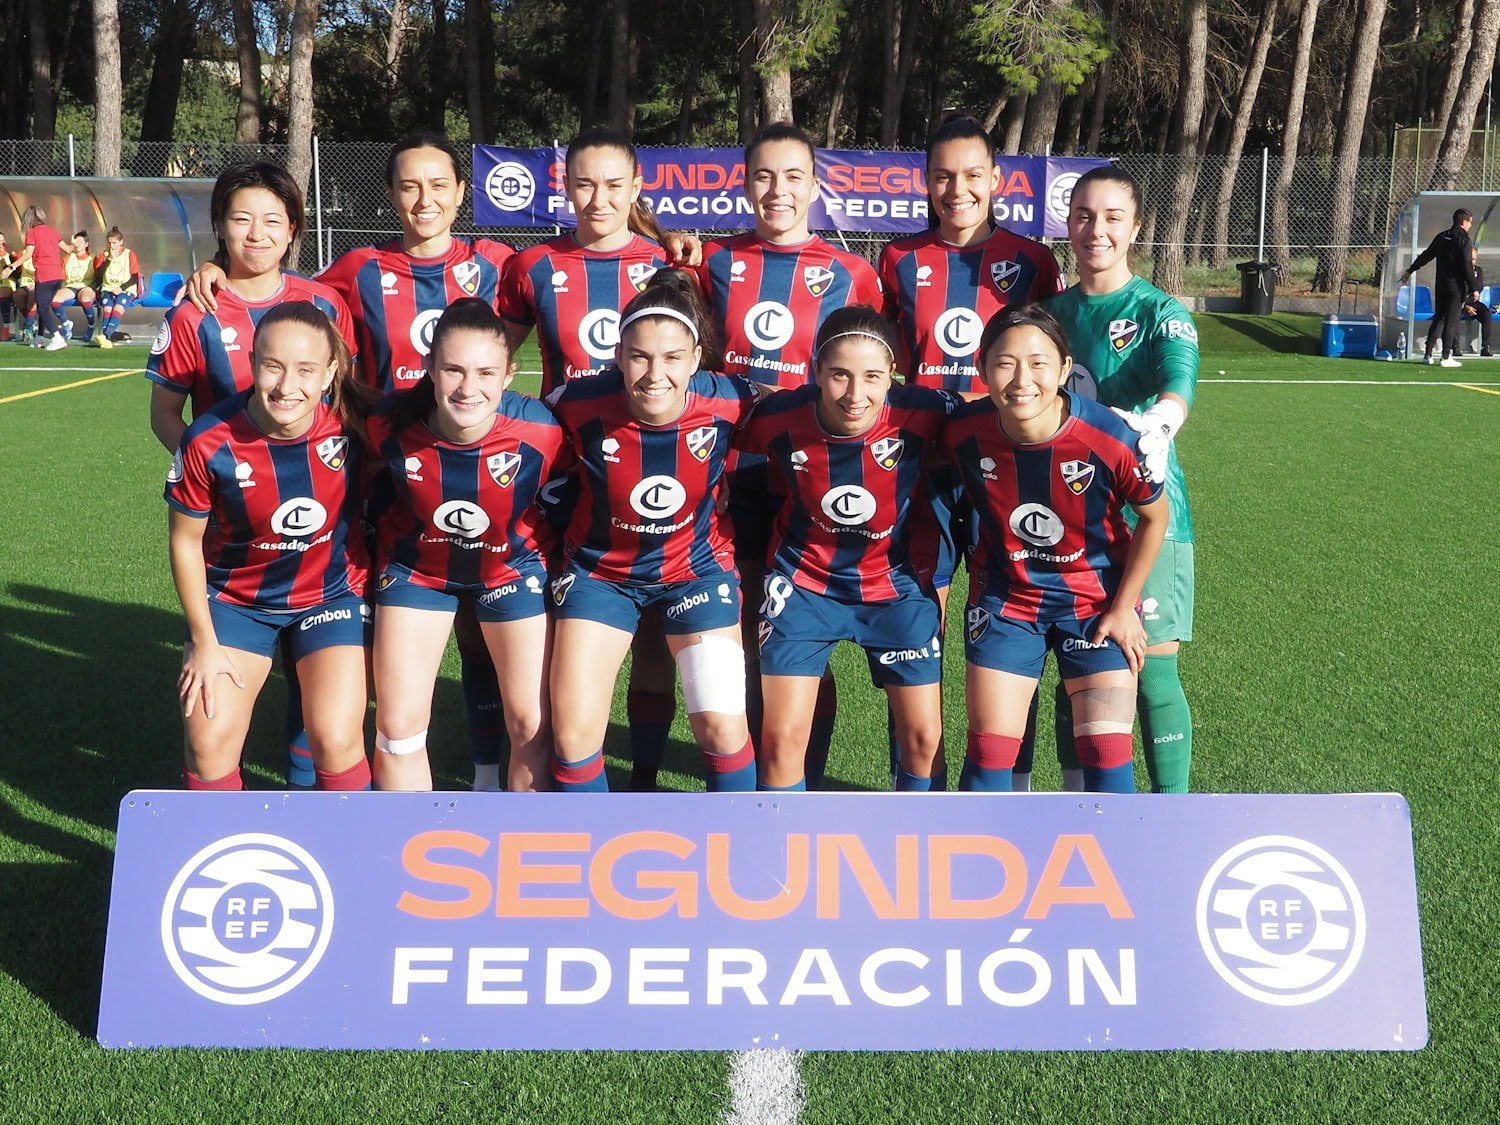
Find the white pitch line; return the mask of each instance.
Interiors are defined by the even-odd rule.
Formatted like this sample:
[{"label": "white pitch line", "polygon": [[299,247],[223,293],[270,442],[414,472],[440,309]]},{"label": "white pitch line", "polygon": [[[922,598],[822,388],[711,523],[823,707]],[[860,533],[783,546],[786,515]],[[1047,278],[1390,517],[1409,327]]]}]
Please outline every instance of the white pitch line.
[{"label": "white pitch line", "polygon": [[805,1105],[805,1090],[799,1068],[801,1052],[778,1049],[762,1049],[734,1053],[730,1061],[729,1085],[731,1100],[723,1119],[725,1125],[796,1125]]},{"label": "white pitch line", "polygon": [[[36,373],[57,373],[61,374],[76,373],[109,373],[119,370],[118,366],[82,367],[42,367],[38,366],[14,367],[0,363],[0,374],[15,372]],[[144,373],[145,367],[131,368],[131,373]]]},{"label": "white pitch line", "polygon": [[1289,386],[1308,385],[1396,386],[1403,387],[1431,387],[1500,386],[1500,383],[1490,383],[1446,381],[1361,380],[1262,379],[1200,378],[1198,383],[1226,384],[1281,385]]}]

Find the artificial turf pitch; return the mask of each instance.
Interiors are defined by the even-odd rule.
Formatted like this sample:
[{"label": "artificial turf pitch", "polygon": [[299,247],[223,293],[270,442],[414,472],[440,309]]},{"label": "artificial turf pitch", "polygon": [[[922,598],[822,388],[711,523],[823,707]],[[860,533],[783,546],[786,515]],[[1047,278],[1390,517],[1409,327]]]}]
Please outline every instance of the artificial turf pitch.
[{"label": "artificial turf pitch", "polygon": [[[1461,370],[1316,358],[1312,317],[1201,317],[1204,385],[1180,444],[1197,522],[1197,634],[1181,662],[1196,718],[1195,790],[1234,792],[1401,791],[1412,804],[1431,1041],[1419,1054],[1297,1053],[810,1053],[800,1058],[804,1121],[1500,1121],[1500,985],[1495,948],[1500,929],[1500,821],[1490,789],[1500,765],[1500,658],[1495,448],[1500,429],[1500,362],[1471,361]],[[182,626],[167,568],[161,482],[169,460],[148,432],[142,349],[40,351],[0,345],[0,1001],[0,1113],[5,1121],[286,1120],[714,1121],[729,1110],[729,1056],[712,1053],[446,1053],[171,1050],[105,1052],[94,1041],[117,802],[127,790],[178,785],[180,732],[173,695]],[[829,778],[840,788],[886,789],[884,710],[847,645],[837,661],[842,696]],[[456,667],[450,656],[437,695],[432,745],[439,787],[462,788],[468,772]],[[251,787],[274,788],[280,764],[280,680],[271,681],[247,753]],[[678,719],[663,786],[702,789],[685,721]],[[956,775],[964,719],[960,687],[948,690],[949,755]],[[623,782],[624,714],[618,707],[610,741],[612,783]],[[1036,784],[1056,788],[1045,708]],[[963,683],[956,624],[950,635],[951,684]]]}]

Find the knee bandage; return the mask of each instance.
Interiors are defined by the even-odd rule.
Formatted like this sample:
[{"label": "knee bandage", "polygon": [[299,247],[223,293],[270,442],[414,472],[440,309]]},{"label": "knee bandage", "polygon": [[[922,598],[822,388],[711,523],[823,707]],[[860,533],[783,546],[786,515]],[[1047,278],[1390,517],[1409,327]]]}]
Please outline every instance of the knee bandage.
[{"label": "knee bandage", "polygon": [[377,751],[394,756],[404,756],[419,752],[426,749],[428,729],[424,729],[415,735],[397,739],[390,739],[384,733],[377,730],[375,743]]},{"label": "knee bandage", "polygon": [[708,635],[679,651],[676,657],[687,711],[691,714],[709,712],[727,714],[745,714],[746,678],[743,650],[738,644],[721,636]]},{"label": "knee bandage", "polygon": [[1129,734],[1133,727],[1136,693],[1133,687],[1092,687],[1075,693],[1071,697],[1074,720],[1074,732],[1077,737],[1122,733]]}]

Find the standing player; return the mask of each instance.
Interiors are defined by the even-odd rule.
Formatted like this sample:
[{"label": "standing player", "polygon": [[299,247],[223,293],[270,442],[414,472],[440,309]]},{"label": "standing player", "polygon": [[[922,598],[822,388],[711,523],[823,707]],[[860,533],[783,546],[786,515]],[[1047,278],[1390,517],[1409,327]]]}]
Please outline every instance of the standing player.
[{"label": "standing player", "polygon": [[[990,397],[968,403],[953,414],[939,439],[944,454],[957,465],[979,523],[965,623],[969,730],[961,789],[1007,791],[1048,649],[1056,655],[1070,706],[1086,790],[1135,792],[1131,733],[1136,683],[1148,640],[1136,607],[1166,529],[1169,508],[1161,485],[1147,482],[1136,455],[1134,430],[1104,407],[1062,389],[1071,367],[1066,339],[1056,320],[1039,305],[1003,309],[985,327],[978,354]],[[1123,512],[1127,503],[1137,512],[1137,531],[1132,536]]]},{"label": "standing player", "polygon": [[[1062,277],[1054,253],[1043,244],[996,226],[992,203],[1002,178],[991,135],[971,116],[955,115],[942,122],[927,145],[926,175],[933,229],[891,242],[880,255],[880,275],[887,294],[888,310],[900,326],[903,351],[899,366],[912,384],[946,389],[971,400],[987,393],[974,359],[983,326],[1003,307],[1045,299],[1063,291]],[[972,545],[971,512],[958,475],[950,466],[939,463],[932,468],[929,485],[937,528],[937,560],[933,583],[943,606],[960,555]],[[946,765],[939,761],[935,775],[937,788],[946,780]],[[896,772],[899,751],[892,742],[892,773]]]},{"label": "standing player", "polygon": [[252,387],[224,401],[190,426],[167,479],[172,574],[188,625],[179,690],[187,733],[184,779],[187,789],[242,789],[239,762],[256,698],[270,671],[273,652],[283,638],[306,691],[305,721],[319,789],[368,789],[371,776],[362,743],[366,701],[366,586],[368,562],[359,525],[363,436],[350,381],[352,362],[346,345],[322,310],[308,302],[285,302],[263,315],[254,334]]},{"label": "standing player", "polygon": [[[598,126],[574,137],[566,152],[564,186],[577,218],[577,229],[516,254],[502,280],[500,304],[514,355],[534,325],[542,358],[542,395],[547,395],[567,380],[585,377],[610,365],[615,360],[620,311],[670,259],[654,215],[640,200],[642,180],[636,152],[623,133]],[[654,790],[675,709],[675,671],[658,613],[646,610],[633,643],[627,707],[632,748],[632,790]]]},{"label": "standing player", "polygon": [[99,286],[100,323],[94,337],[97,346],[103,349],[113,348],[113,336],[118,330],[124,311],[139,296],[142,287],[139,262],[134,251],[127,248],[123,234],[117,226],[111,226],[106,238],[107,248],[94,260]]},{"label": "standing player", "polygon": [[623,312],[617,366],[591,378],[565,383],[548,399],[580,462],[580,495],[564,540],[565,565],[551,585],[556,620],[551,681],[551,699],[567,703],[554,711],[554,776],[562,790],[604,790],[602,745],[608,722],[613,683],[645,607],[660,608],[696,741],[704,755],[710,791],[747,790],[755,786],[755,758],[745,717],[745,664],[739,634],[740,586],[716,500],[733,432],[746,421],[757,396],[750,383],[701,370],[706,355],[713,365],[712,322],[693,282],[676,270],[660,271]]},{"label": "standing player", "polygon": [[[274,308],[289,301],[310,302],[331,320],[348,347],[354,339],[349,310],[341,298],[326,286],[282,269],[292,243],[304,228],[304,201],[294,179],[284,168],[269,162],[231,164],[216,180],[209,210],[219,245],[216,259],[228,273],[214,312],[206,313],[187,301],[169,310],[159,328],[145,371],[151,384],[150,419],[153,432],[169,452],[177,452],[188,425],[183,416],[188,402],[195,420],[222,402],[248,389],[253,383],[251,342],[262,319]],[[311,788],[315,780],[313,760],[301,718],[299,686],[290,648],[283,648],[283,665],[289,693],[286,727],[289,785],[298,788]]]},{"label": "standing player", "polygon": [[453,303],[436,322],[425,375],[408,394],[395,397],[388,417],[371,419],[371,441],[378,452],[369,508],[376,525],[377,603],[374,654],[377,717],[375,784],[382,789],[431,789],[426,743],[435,681],[458,605],[471,603],[498,675],[512,748],[508,784],[510,791],[547,788],[551,743],[545,691],[550,637],[545,608],[546,550],[552,535],[534,502],[564,444],[563,432],[547,409],[534,399],[507,390],[512,375],[504,326],[486,301],[468,298]]},{"label": "standing player", "polygon": [[30,304],[34,314],[40,318],[41,334],[36,337],[36,346],[44,346],[49,350],[59,350],[67,347],[67,339],[63,334],[52,304],[53,299],[64,278],[61,234],[46,222],[46,213],[33,203],[22,213],[21,228],[24,244],[22,251],[22,285],[26,286],[28,270],[32,276]]},{"label": "standing player", "polygon": [[[835,309],[860,303],[880,309],[885,302],[876,272],[863,258],[835,247],[810,231],[810,208],[818,190],[814,145],[804,132],[787,122],[765,125],[745,148],[745,191],[756,221],[753,232],[706,244],[698,275],[724,337],[724,371],[782,388],[799,388],[812,382],[813,343],[822,324]],[[736,562],[746,589],[758,592],[765,571],[771,526],[781,499],[771,494],[765,458],[744,453],[732,468],[729,500]],[[836,700],[832,676],[825,674],[809,747],[808,780],[815,787],[821,780],[832,735]],[[754,598],[744,619],[744,638],[750,663],[749,698],[752,730],[760,730],[759,674],[756,665]]]},{"label": "standing player", "polygon": [[898,342],[894,326],[872,307],[856,306],[835,310],[824,322],[816,340],[816,385],[776,394],[764,402],[735,440],[736,448],[768,455],[785,500],[775,523],[758,629],[765,715],[760,748],[760,789],[805,790],[804,764],[820,680],[839,640],[852,640],[866,651],[872,677],[887,692],[902,753],[895,784],[898,790],[928,791],[942,735],[941,612],[929,585],[910,562],[911,513],[924,502],[923,462],[956,399],[929,388],[892,385]]},{"label": "standing player", "polygon": [[[1120,411],[1139,434],[1139,447],[1149,479],[1164,483],[1172,511],[1165,542],[1144,588],[1144,621],[1149,644],[1140,674],[1138,707],[1146,763],[1154,792],[1188,792],[1192,745],[1191,713],[1178,673],[1179,646],[1193,637],[1194,533],[1185,481],[1173,440],[1191,410],[1198,376],[1198,336],[1191,316],[1178,301],[1131,272],[1127,253],[1140,231],[1140,194],[1134,180],[1119,169],[1101,166],[1084,174],[1073,188],[1067,224],[1080,282],[1046,304],[1073,343],[1075,357],[1069,390]],[[1063,759],[1065,787],[1077,788],[1080,780],[1069,748],[1067,707],[1059,707],[1059,755]]]}]

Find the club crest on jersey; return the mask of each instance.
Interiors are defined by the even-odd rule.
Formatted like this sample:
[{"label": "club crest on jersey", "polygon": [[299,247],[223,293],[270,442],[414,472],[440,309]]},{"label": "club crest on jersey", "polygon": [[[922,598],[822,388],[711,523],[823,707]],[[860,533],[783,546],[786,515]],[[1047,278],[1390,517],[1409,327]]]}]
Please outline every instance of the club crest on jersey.
[{"label": "club crest on jersey", "polygon": [[1117,319],[1111,321],[1108,328],[1108,337],[1115,354],[1123,354],[1135,341],[1139,332],[1139,327],[1138,323],[1128,319]]},{"label": "club crest on jersey", "polygon": [[875,463],[881,468],[888,471],[893,469],[899,462],[904,446],[904,440],[896,437],[886,437],[871,444],[870,451]]},{"label": "club crest on jersey", "polygon": [[521,457],[518,452],[508,451],[502,451],[491,456],[486,459],[487,468],[496,483],[503,488],[511,484],[521,463]]},{"label": "club crest on jersey", "polygon": [[397,576],[389,572],[383,572],[379,579],[379,590],[384,591],[391,587],[397,580]]},{"label": "club crest on jersey", "polygon": [[1087,462],[1076,460],[1064,461],[1060,466],[1060,472],[1063,480],[1068,489],[1075,495],[1081,495],[1089,486],[1095,476],[1095,466]]},{"label": "club crest on jersey", "polygon": [[686,436],[686,442],[689,452],[700,462],[706,461],[715,447],[717,438],[717,430],[710,426],[704,426],[690,431]]},{"label": "club crest on jersey", "polygon": [[329,469],[337,471],[342,468],[346,460],[348,441],[347,437],[341,436],[330,436],[317,444],[315,448],[320,459]]},{"label": "club crest on jersey", "polygon": [[658,267],[651,263],[632,263],[627,266],[627,278],[637,291],[642,291],[650,279],[657,271]]},{"label": "club crest on jersey", "polygon": [[991,623],[991,614],[980,606],[970,606],[966,612],[966,635],[971,643],[977,643],[987,632]]},{"label": "club crest on jersey", "polygon": [[1011,259],[992,263],[990,267],[991,280],[998,290],[1003,293],[1008,293],[1015,284],[1021,273],[1021,265]]},{"label": "club crest on jersey", "polygon": [[764,645],[773,633],[774,625],[768,620],[763,619],[759,622],[758,629],[758,647],[763,649]]},{"label": "club crest on jersey", "polygon": [[473,296],[477,293],[480,279],[480,268],[477,262],[470,261],[459,263],[453,267],[452,274],[455,281],[466,295]]},{"label": "club crest on jersey", "polygon": [[572,573],[565,573],[551,582],[551,591],[554,604],[559,607],[563,605],[568,591],[574,583],[576,575]]},{"label": "club crest on jersey", "polygon": [[829,290],[835,277],[834,273],[829,267],[808,265],[804,267],[803,274],[804,284],[811,295],[815,297],[821,297]]}]

